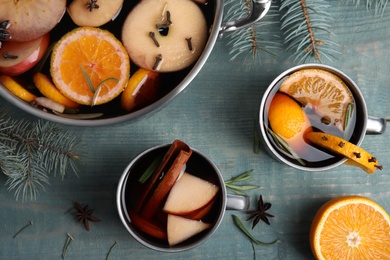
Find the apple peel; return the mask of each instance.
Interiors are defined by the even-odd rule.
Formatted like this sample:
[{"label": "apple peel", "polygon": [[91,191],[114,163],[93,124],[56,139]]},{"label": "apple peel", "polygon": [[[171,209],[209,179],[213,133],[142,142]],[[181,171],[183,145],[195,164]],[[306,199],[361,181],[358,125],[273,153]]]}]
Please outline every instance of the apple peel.
[{"label": "apple peel", "polygon": [[[183,142],[179,140],[175,140],[171,145],[156,169],[146,182],[145,187],[141,192],[140,196],[134,208],[135,212],[141,214],[142,211],[146,211],[145,212],[146,217],[151,218],[156,211],[159,205],[156,205],[160,202],[166,197],[169,191],[175,182],[181,171],[184,166],[192,153],[192,151],[188,145]],[[165,175],[162,181],[159,180],[163,172]],[[160,187],[156,194],[155,190],[159,187],[165,185],[164,189]],[[152,201],[149,203],[150,199]]]}]

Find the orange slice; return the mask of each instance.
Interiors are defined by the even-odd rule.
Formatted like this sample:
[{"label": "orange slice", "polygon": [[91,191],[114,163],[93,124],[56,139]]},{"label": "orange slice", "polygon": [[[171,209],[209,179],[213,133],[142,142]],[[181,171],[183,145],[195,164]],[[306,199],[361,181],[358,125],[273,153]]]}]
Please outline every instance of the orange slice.
[{"label": "orange slice", "polygon": [[339,77],[328,71],[320,69],[302,69],[292,74],[285,80],[283,82],[280,88],[280,91],[286,93],[302,104],[304,107],[308,106],[312,109],[325,121],[338,127],[341,131],[345,131],[347,121],[346,116],[348,117],[347,111],[352,111],[354,106],[354,102],[352,94],[347,85]]},{"label": "orange slice", "polygon": [[80,104],[91,105],[98,105],[110,101],[119,95],[127,85],[130,67],[129,58],[127,52],[119,40],[112,34],[105,30],[89,27],[79,27],[63,36],[54,47],[51,59],[51,76],[56,87],[68,98]]},{"label": "orange slice", "polygon": [[377,168],[381,170],[383,168],[378,163],[377,159],[369,153],[363,149],[358,146],[347,141],[337,136],[320,132],[308,132],[305,136],[305,138],[314,144],[319,146],[331,152],[348,158],[347,164],[348,164],[360,167],[368,173],[373,173]]},{"label": "orange slice", "polygon": [[310,235],[310,243],[312,251],[315,257],[320,260],[329,259],[373,259],[378,260],[390,259],[390,218],[387,212],[378,204],[371,199],[359,196],[343,196],[331,200],[326,203],[319,209],[314,218],[311,226]]},{"label": "orange slice", "polygon": [[5,87],[11,92],[18,97],[23,100],[27,102],[31,102],[32,101],[37,97],[28,91],[13,78],[9,76],[5,75],[0,75],[0,81],[3,85]]},{"label": "orange slice", "polygon": [[78,108],[79,104],[71,100],[66,97],[58,90],[47,76],[39,72],[33,75],[33,81],[35,85],[42,94],[46,97],[58,103],[70,108]]},{"label": "orange slice", "polygon": [[153,102],[158,99],[159,79],[159,73],[157,72],[148,70],[143,68],[139,68],[129,79],[128,85],[121,95],[121,105],[124,110],[130,111],[136,107],[148,104]]},{"label": "orange slice", "polygon": [[299,104],[290,97],[282,93],[276,93],[271,102],[268,112],[268,117],[271,127],[275,134],[280,136],[295,150],[304,143],[303,135],[306,130],[310,127],[310,123],[307,117],[305,112]]}]

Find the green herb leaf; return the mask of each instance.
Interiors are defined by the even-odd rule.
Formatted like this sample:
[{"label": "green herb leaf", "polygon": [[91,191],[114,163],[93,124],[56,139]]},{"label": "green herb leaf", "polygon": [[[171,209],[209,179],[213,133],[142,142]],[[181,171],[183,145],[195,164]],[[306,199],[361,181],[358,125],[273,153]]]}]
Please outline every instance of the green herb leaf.
[{"label": "green herb leaf", "polygon": [[141,176],[138,181],[143,184],[144,183],[146,182],[156,169],[161,161],[163,157],[164,156],[159,156],[161,157],[156,158],[149,166]]},{"label": "green herb leaf", "polygon": [[99,87],[97,87],[92,100],[92,105],[93,107],[96,103],[97,98],[100,92],[101,88],[104,84],[106,82],[111,80],[114,81],[118,82],[120,81],[116,78],[108,78],[104,80],[97,86]]},{"label": "green herb leaf", "polygon": [[89,87],[91,91],[91,92],[95,94],[95,89],[91,80],[86,71],[82,65],[79,65],[84,77],[85,77],[86,80]]},{"label": "green herb leaf", "polygon": [[256,244],[264,246],[268,246],[273,244],[277,242],[279,241],[277,240],[275,240],[271,242],[265,242],[258,240],[252,236],[250,232],[246,229],[241,221],[236,215],[232,215],[233,220],[235,224],[250,240]]},{"label": "green herb leaf", "polygon": [[252,178],[251,174],[253,171],[253,169],[251,169],[237,176],[233,177],[225,182],[225,187],[237,194],[241,195],[245,195],[246,194],[242,191],[246,191],[255,189],[260,188],[260,186],[252,185],[234,185],[234,183],[240,182],[248,180]]},{"label": "green herb leaf", "polygon": [[346,112],[344,120],[344,124],[343,129],[345,130],[347,128],[349,121],[349,120],[351,117],[353,109],[353,105],[352,103],[348,103],[346,110]]},{"label": "green herb leaf", "polygon": [[268,132],[269,132],[279,146],[281,148],[294,157],[300,164],[304,166],[305,164],[305,163],[296,153],[289,145],[289,144],[278,135],[271,130],[270,128],[266,127]]}]

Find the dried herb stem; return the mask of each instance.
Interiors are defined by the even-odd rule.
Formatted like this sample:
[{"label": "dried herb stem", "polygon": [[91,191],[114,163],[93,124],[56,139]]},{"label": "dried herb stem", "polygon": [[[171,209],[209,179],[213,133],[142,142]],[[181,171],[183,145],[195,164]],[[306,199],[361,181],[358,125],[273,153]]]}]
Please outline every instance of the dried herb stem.
[{"label": "dried herb stem", "polygon": [[261,186],[253,185],[235,185],[235,183],[240,182],[242,182],[248,180],[252,178],[251,174],[253,171],[253,169],[251,169],[237,176],[233,177],[225,182],[225,186],[230,190],[237,194],[244,195],[245,195],[245,191],[256,189],[260,187]]},{"label": "dried herb stem", "polygon": [[70,244],[74,239],[68,232],[67,234],[67,238],[64,245],[62,253],[62,259],[65,259],[67,252],[68,248]]},{"label": "dried herb stem", "polygon": [[117,243],[115,240],[114,243],[110,248],[107,254],[106,259],[107,260],[108,260],[112,250],[117,244]]},{"label": "dried herb stem", "polygon": [[252,236],[252,234],[246,229],[241,221],[236,215],[232,215],[233,220],[235,224],[250,240],[254,243],[258,245],[267,246],[271,245],[277,242],[279,241],[277,240],[275,240],[271,242],[265,242],[258,240]]},{"label": "dried herb stem", "polygon": [[30,220],[28,224],[27,224],[18,231],[13,237],[14,238],[16,238],[18,235],[29,227],[31,227],[33,224],[32,220],[31,222]]}]

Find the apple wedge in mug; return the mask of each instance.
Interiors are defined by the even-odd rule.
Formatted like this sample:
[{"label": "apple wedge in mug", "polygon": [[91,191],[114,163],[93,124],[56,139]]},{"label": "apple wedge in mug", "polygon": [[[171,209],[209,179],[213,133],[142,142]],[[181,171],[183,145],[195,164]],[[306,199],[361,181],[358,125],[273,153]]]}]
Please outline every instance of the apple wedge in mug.
[{"label": "apple wedge in mug", "polygon": [[134,192],[128,196],[134,196],[134,198],[128,198],[131,202],[128,208],[131,221],[137,228],[148,236],[167,242],[169,246],[173,246],[182,242],[212,227],[212,223],[209,223],[205,217],[210,213],[216,200],[220,187],[191,173],[186,172],[186,164],[192,153],[191,147],[179,140],[175,140],[171,145],[161,160],[158,157],[159,163],[151,173],[145,181],[143,173],[140,179],[143,179],[143,183],[137,182],[138,187],[133,187]]}]

